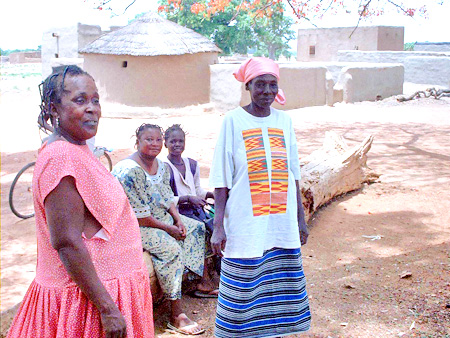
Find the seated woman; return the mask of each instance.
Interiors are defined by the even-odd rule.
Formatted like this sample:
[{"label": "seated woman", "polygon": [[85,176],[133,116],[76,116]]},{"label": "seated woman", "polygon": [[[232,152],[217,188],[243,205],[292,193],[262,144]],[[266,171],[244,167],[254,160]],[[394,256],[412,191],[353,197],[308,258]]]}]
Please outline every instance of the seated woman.
[{"label": "seated woman", "polygon": [[188,217],[203,221],[207,227],[211,226],[209,230],[212,234],[212,222],[206,222],[208,219],[204,212],[203,207],[207,204],[206,199],[214,197],[213,193],[202,189],[200,183],[200,170],[197,162],[189,158],[181,156],[185,149],[185,133],[179,124],[174,124],[166,130],[164,135],[165,141],[165,145],[168,150],[167,162],[172,170],[172,174],[170,184],[175,195],[174,200],[174,204],[178,207],[179,213]]},{"label": "seated woman", "polygon": [[205,231],[204,224],[195,220],[179,215],[173,201],[173,194],[169,184],[170,176],[167,166],[157,158],[162,148],[163,142],[163,134],[160,126],[149,124],[143,124],[136,131],[136,143],[137,151],[124,160],[120,161],[114,168],[112,172],[118,179],[122,185],[139,222],[143,248],[151,254],[152,260],[157,276],[165,297],[171,301],[171,311],[169,328],[181,333],[194,335],[204,332],[202,328],[183,313],[181,305],[181,290],[183,274],[185,267],[202,278],[197,287],[197,291],[206,294],[215,292],[205,264]]}]

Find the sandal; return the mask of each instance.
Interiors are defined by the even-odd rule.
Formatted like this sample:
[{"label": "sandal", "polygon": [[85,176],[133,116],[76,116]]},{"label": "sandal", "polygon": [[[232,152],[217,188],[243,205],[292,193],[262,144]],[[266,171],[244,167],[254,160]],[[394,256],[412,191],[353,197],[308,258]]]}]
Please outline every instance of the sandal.
[{"label": "sandal", "polygon": [[216,290],[209,291],[209,292],[197,290],[191,293],[191,296],[197,298],[218,298],[219,290],[220,289],[214,289]]},{"label": "sandal", "polygon": [[204,333],[205,331],[205,329],[201,329],[197,331],[192,332],[192,329],[196,328],[200,328],[199,327],[198,323],[194,322],[195,323],[191,324],[178,328],[173,325],[170,323],[167,324],[167,328],[178,333],[186,335],[199,335]]}]

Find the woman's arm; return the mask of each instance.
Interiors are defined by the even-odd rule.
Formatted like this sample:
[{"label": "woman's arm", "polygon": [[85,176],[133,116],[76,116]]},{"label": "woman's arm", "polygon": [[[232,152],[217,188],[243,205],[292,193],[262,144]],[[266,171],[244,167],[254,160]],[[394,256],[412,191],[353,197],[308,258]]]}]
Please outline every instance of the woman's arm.
[{"label": "woman's arm", "polygon": [[52,247],[57,251],[62,262],[69,275],[75,283],[79,286],[81,290],[96,307],[99,310],[103,327],[106,333],[106,337],[126,337],[126,323],[123,316],[100,280],[97,274],[88,251],[83,241],[82,236],[85,226],[86,220],[90,218],[89,212],[75,186],[75,178],[68,176],[63,178],[55,189],[49,193],[44,202],[47,221],[49,229]]},{"label": "woman's arm", "polygon": [[[146,227],[150,227],[160,229],[166,232],[173,237],[178,240],[183,240],[185,237],[185,232],[184,225],[181,230],[178,224],[181,223],[181,219],[173,203],[169,209],[169,213],[174,219],[174,224],[172,225],[162,222],[151,216],[149,216],[142,218],[138,218],[139,226]],[[172,215],[171,211],[173,212],[172,208],[175,209],[176,217]]]},{"label": "woman's arm", "polygon": [[221,188],[217,188],[214,190],[215,208],[215,214],[213,226],[214,228],[213,233],[211,237],[211,244],[213,253],[219,256],[223,256],[222,251],[225,250],[226,242],[226,236],[223,223],[225,212],[226,203],[227,203],[229,189],[225,187]]},{"label": "woman's arm", "polygon": [[309,237],[309,231],[307,227],[307,225],[305,221],[305,215],[303,206],[302,201],[302,196],[300,190],[300,184],[298,180],[295,180],[296,184],[297,204],[297,212],[298,224],[300,235],[301,244],[304,245],[307,243],[308,235]]}]

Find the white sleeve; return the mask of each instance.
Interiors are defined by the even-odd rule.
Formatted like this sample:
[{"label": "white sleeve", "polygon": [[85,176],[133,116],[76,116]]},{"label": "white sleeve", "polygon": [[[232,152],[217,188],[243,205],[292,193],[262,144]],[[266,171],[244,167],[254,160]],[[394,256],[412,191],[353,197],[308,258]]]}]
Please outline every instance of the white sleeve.
[{"label": "white sleeve", "polygon": [[231,189],[233,185],[234,166],[233,151],[234,140],[233,129],[233,119],[228,115],[226,115],[222,124],[221,130],[214,150],[214,154],[209,177],[209,185],[213,188],[225,188]]},{"label": "white sleeve", "polygon": [[299,159],[298,153],[297,142],[295,132],[293,126],[292,120],[289,118],[289,129],[290,133],[289,138],[290,145],[289,164],[290,169],[294,176],[295,181],[296,180],[300,180],[301,179],[301,175]]}]

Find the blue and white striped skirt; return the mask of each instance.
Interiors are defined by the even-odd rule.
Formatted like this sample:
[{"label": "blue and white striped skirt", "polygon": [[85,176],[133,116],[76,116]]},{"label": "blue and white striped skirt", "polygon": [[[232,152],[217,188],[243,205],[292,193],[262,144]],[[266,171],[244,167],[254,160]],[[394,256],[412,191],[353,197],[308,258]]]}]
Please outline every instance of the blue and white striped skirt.
[{"label": "blue and white striped skirt", "polygon": [[300,249],[285,249],[275,248],[265,252],[262,258],[241,259],[223,258],[222,261],[219,294],[216,317],[215,330],[216,337],[225,338],[278,337],[307,331],[310,327],[311,317],[307,293],[305,288],[306,282],[303,270]]}]

